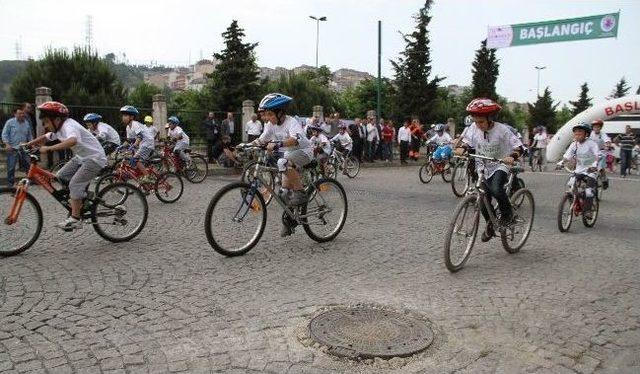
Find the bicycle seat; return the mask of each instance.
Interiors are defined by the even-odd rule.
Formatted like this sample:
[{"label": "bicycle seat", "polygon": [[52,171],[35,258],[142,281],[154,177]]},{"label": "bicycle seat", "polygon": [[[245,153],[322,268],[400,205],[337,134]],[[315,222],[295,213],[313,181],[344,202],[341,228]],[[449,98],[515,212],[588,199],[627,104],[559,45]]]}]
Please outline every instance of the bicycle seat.
[{"label": "bicycle seat", "polygon": [[318,165],[317,159],[316,161],[315,159],[303,167],[303,169],[313,169],[317,167]]}]

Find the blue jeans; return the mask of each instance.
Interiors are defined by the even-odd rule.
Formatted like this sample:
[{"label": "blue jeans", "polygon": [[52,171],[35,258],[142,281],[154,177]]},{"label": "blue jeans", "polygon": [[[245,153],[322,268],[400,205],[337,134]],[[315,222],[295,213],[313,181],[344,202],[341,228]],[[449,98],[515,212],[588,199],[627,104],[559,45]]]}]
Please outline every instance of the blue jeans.
[{"label": "blue jeans", "polygon": [[26,171],[29,167],[29,159],[27,154],[23,152],[19,152],[13,148],[11,151],[7,152],[7,183],[10,187],[14,184],[15,180],[15,171],[16,163],[19,162],[21,167]]},{"label": "blue jeans", "polygon": [[382,159],[391,161],[392,159],[392,143],[390,142],[384,142],[380,145],[382,145]]}]

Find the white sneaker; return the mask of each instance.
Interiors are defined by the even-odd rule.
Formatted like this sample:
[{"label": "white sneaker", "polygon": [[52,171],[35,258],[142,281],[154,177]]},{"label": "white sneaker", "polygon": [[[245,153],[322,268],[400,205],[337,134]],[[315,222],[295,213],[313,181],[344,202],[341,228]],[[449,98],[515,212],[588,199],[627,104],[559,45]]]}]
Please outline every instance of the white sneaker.
[{"label": "white sneaker", "polygon": [[71,231],[75,229],[80,228],[82,225],[82,221],[72,217],[68,217],[67,219],[62,222],[59,223],[55,226],[65,231]]}]

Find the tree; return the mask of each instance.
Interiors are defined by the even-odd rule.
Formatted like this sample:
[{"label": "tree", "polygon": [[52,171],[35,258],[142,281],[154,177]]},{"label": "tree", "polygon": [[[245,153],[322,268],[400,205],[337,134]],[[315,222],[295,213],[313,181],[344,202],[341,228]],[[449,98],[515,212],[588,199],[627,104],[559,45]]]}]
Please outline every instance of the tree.
[{"label": "tree", "polygon": [[630,90],[630,88],[627,83],[624,77],[621,78],[621,79],[616,85],[614,89],[611,94],[613,98],[618,98],[626,96]]},{"label": "tree", "polygon": [[161,89],[155,86],[145,82],[143,82],[138,85],[129,93],[128,98],[128,104],[141,108],[150,108],[152,105],[153,95],[162,93]]},{"label": "tree", "polygon": [[237,20],[233,20],[231,24],[222,35],[225,43],[225,49],[220,52],[213,54],[219,63],[213,73],[209,75],[210,82],[207,88],[213,101],[213,107],[223,111],[236,111],[241,105],[243,100],[250,99],[257,100],[258,82],[258,68],[256,64],[254,50],[258,43],[243,43],[244,30],[238,26]]},{"label": "tree", "polygon": [[[364,117],[367,111],[375,109],[377,105],[377,79],[367,79],[360,82],[354,87],[345,91],[338,95],[337,99],[342,107],[342,112],[346,118]],[[384,118],[391,118],[395,116],[392,97],[394,89],[389,79],[383,78],[381,89],[381,116]]]},{"label": "tree", "polygon": [[43,86],[51,88],[54,99],[69,105],[83,105],[118,106],[122,105],[126,97],[126,91],[121,83],[105,61],[89,50],[76,47],[71,54],[64,50],[47,50],[41,60],[29,62],[24,71],[17,76],[11,84],[10,91],[13,100],[33,102],[35,88]]},{"label": "tree", "polygon": [[493,100],[497,100],[498,96],[496,92],[496,84],[499,73],[499,64],[495,54],[497,49],[489,49],[486,47],[487,43],[486,39],[481,42],[481,47],[476,52],[475,59],[472,65],[472,91],[473,97],[485,97]]},{"label": "tree", "polygon": [[568,105],[562,105],[564,106],[560,110],[556,112],[556,122],[559,126],[563,125],[573,118],[575,115],[573,111],[566,106]]},{"label": "tree", "polygon": [[591,107],[592,98],[588,97],[589,88],[586,82],[581,85],[581,91],[577,101],[568,101],[573,107],[571,111],[574,117],[575,116],[590,107]]},{"label": "tree", "polygon": [[400,116],[409,115],[417,115],[423,123],[433,121],[433,113],[437,96],[438,83],[445,78],[436,77],[430,80],[431,70],[431,63],[429,43],[429,33],[427,29],[432,17],[428,15],[434,0],[426,0],[424,5],[414,17],[417,22],[415,30],[410,34],[403,35],[406,46],[397,61],[391,61],[395,72],[395,81],[397,89],[397,94],[395,99],[397,108],[396,119],[400,121]]},{"label": "tree", "polygon": [[269,92],[279,92],[294,98],[293,102],[289,105],[288,110],[291,114],[308,115],[312,113],[314,105],[323,105],[325,113],[335,110],[335,100],[334,93],[324,86],[319,83],[316,79],[316,74],[312,72],[302,72],[297,74],[292,72],[281,75],[279,79],[271,81],[267,79],[262,84],[260,88],[261,93],[265,94]]},{"label": "tree", "polygon": [[542,125],[547,127],[547,129],[550,133],[554,133],[556,128],[556,113],[555,111],[559,103],[554,104],[551,96],[551,92],[547,86],[543,94],[543,95],[538,98],[534,105],[528,104],[531,123],[532,126]]},{"label": "tree", "polygon": [[315,72],[317,82],[322,85],[326,87],[329,87],[329,83],[332,77],[332,74],[330,70],[326,65],[321,65]]}]

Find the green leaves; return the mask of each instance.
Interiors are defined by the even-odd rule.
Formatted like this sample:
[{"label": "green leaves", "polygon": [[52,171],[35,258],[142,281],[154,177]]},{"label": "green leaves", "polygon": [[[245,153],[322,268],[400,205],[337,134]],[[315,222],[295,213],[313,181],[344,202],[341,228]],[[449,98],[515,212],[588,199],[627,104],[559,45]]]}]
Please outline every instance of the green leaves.
[{"label": "green leaves", "polygon": [[498,97],[496,91],[496,84],[499,73],[499,64],[495,55],[496,49],[487,49],[487,43],[486,39],[481,42],[481,47],[476,52],[475,59],[472,65],[472,93],[473,97],[486,97],[496,101]]}]

